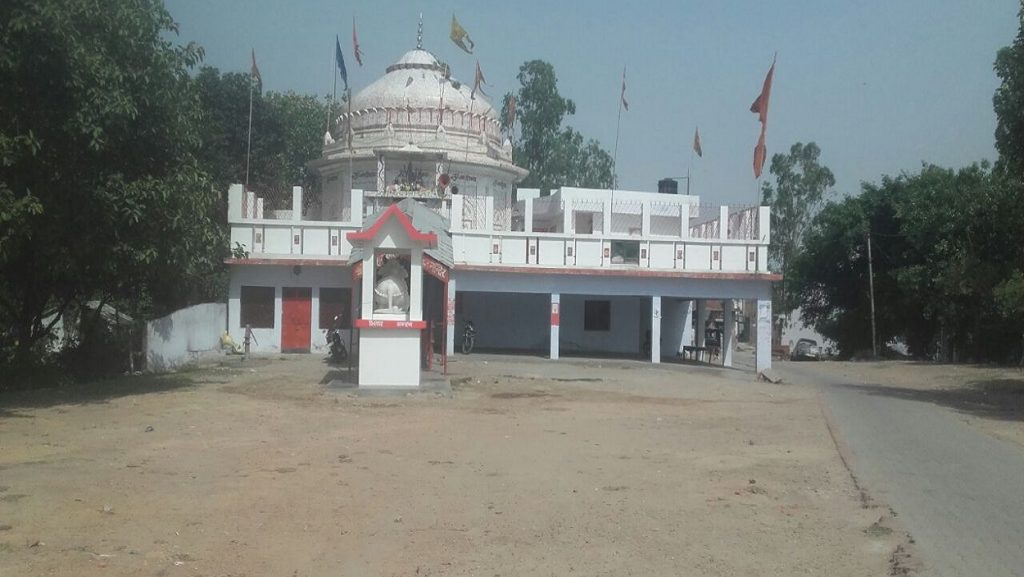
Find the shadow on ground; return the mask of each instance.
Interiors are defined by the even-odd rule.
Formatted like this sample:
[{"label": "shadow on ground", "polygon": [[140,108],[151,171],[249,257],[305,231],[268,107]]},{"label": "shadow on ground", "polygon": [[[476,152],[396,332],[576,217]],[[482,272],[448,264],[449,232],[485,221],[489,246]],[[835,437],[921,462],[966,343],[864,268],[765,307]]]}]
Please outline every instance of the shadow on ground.
[{"label": "shadow on ground", "polygon": [[80,405],[107,402],[117,398],[178,390],[210,382],[207,376],[197,372],[160,375],[147,375],[127,376],[82,383],[69,384],[53,387],[0,392],[0,418],[17,417],[27,417],[14,411],[22,409],[47,408],[59,405]]},{"label": "shadow on ground", "polygon": [[995,379],[969,383],[961,387],[926,390],[891,386],[847,384],[841,386],[870,394],[930,403],[950,408],[966,414],[1009,421],[1024,421],[1024,379]]}]

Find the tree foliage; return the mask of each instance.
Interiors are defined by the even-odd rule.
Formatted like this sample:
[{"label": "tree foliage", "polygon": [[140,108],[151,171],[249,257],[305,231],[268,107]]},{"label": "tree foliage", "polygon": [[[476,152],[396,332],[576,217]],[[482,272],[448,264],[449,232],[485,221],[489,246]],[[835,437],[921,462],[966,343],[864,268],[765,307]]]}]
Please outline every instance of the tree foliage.
[{"label": "tree foliage", "polygon": [[820,149],[813,141],[806,144],[798,142],[792,145],[788,154],[774,154],[769,171],[775,178],[775,183],[764,182],[762,186],[763,203],[771,206],[771,243],[769,249],[769,257],[775,269],[783,274],[783,281],[777,285],[774,307],[779,313],[788,314],[795,306],[791,298],[789,275],[793,261],[800,253],[804,237],[812,217],[818,209],[826,192],[836,183],[831,170],[819,162]]},{"label": "tree foliage", "polygon": [[211,277],[221,266],[226,236],[208,217],[218,199],[198,161],[200,111],[188,71],[203,58],[199,46],[174,44],[175,24],[159,0],[96,2],[88,0],[14,0],[0,5],[0,135],[0,326],[0,353],[13,350],[25,357],[48,332],[50,319],[85,299],[117,302],[134,314],[175,308],[176,303],[208,289]]},{"label": "tree foliage", "polygon": [[[252,95],[252,135],[249,182],[250,188],[266,193],[286,193],[296,184],[311,190],[319,186],[316,173],[305,168],[305,162],[320,156],[330,103],[314,96],[297,94],[292,92],[264,94],[257,86]],[[204,120],[200,128],[200,157],[216,188],[225,191],[230,184],[245,182],[249,123],[250,76],[246,73],[222,73],[213,67],[202,67],[194,79]]]},{"label": "tree foliage", "polygon": [[994,66],[995,71],[1001,82],[993,98],[994,109],[997,117],[997,124],[995,134],[995,145],[1000,155],[998,166],[1019,178],[1024,170],[1024,2],[1018,14],[1019,26],[1018,34],[1012,45],[1003,48],[998,51]]},{"label": "tree foliage", "polygon": [[[513,141],[513,153],[517,163],[530,171],[529,175],[520,185],[525,187],[540,188],[544,195],[561,186],[574,186],[592,188],[607,188],[613,186],[614,178],[611,155],[594,139],[585,140],[579,132],[563,124],[566,117],[575,114],[575,104],[572,100],[562,97],[557,88],[557,79],[553,66],[545,61],[531,60],[522,65],[517,76],[521,86],[515,96],[517,127],[508,126],[508,118],[502,118],[503,128]],[[505,94],[503,108],[507,109],[513,94]],[[514,132],[518,128],[518,137]]]},{"label": "tree foliage", "polygon": [[814,220],[805,240],[805,250],[795,261],[792,274],[796,300],[805,321],[814,324],[823,335],[836,340],[845,355],[870,348],[870,319],[866,240],[868,231],[872,237],[878,336],[880,341],[902,340],[915,355],[949,359],[1004,360],[1011,355],[1020,331],[1018,321],[1007,312],[1018,310],[1016,281],[1024,256],[1018,235],[1024,220],[1024,196],[1020,187],[1001,178],[983,164],[956,170],[927,165],[918,173],[883,178],[879,184],[864,183],[860,196],[827,205]]}]

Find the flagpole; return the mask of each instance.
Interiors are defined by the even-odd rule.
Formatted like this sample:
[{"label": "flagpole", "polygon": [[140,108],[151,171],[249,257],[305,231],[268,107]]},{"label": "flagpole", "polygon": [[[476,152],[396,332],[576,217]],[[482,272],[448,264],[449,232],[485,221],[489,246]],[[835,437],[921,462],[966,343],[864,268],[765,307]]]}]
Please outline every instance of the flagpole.
[{"label": "flagpole", "polygon": [[[346,138],[348,146],[349,166],[348,174],[349,178],[349,190],[350,200],[353,190],[354,177],[353,174],[353,159],[354,153],[353,149],[352,120],[351,108],[352,104],[351,89],[347,89],[347,102],[348,112]],[[355,220],[355,215],[351,215],[351,199],[350,201],[350,220]],[[356,222],[361,222],[362,215],[360,215],[360,220]]]},{"label": "flagpole", "polygon": [[249,110],[248,127],[247,148],[246,165],[245,188],[248,192],[249,185],[250,163],[251,145],[252,123],[253,95],[253,77],[251,72],[250,75],[250,89]]},{"label": "flagpole", "polygon": [[619,103],[618,114],[616,128],[616,133],[613,156],[613,187],[618,186],[617,165],[617,152],[619,139],[622,107],[622,99],[620,96]]},{"label": "flagpole", "polygon": [[[326,132],[327,131],[329,132],[331,120],[331,116],[333,113],[333,104],[334,106],[333,95],[328,107],[327,118]],[[332,68],[336,76],[336,67],[332,60]],[[336,77],[335,79],[335,90],[336,88]]]}]

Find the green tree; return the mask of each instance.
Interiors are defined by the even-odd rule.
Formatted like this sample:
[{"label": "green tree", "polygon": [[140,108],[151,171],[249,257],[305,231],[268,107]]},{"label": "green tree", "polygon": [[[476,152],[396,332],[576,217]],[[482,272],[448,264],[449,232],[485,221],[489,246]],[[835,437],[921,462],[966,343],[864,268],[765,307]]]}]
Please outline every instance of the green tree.
[{"label": "green tree", "polygon": [[798,142],[791,146],[789,154],[774,154],[769,171],[775,178],[775,184],[766,181],[762,186],[763,203],[771,206],[771,243],[769,249],[769,256],[776,269],[785,277],[776,287],[773,306],[776,311],[786,315],[796,307],[791,297],[789,274],[793,260],[799,255],[807,229],[825,194],[836,183],[832,172],[819,162],[820,148],[813,142],[805,144]]},{"label": "green tree", "polygon": [[1024,170],[1024,2],[1018,14],[1019,26],[1018,34],[1012,45],[1003,48],[998,51],[994,66],[995,71],[1001,82],[994,95],[993,102],[997,120],[995,135],[995,146],[1000,155],[999,166],[1019,178]]},{"label": "green tree", "polygon": [[984,163],[957,170],[925,165],[919,173],[882,178],[880,184],[865,183],[859,196],[826,205],[814,219],[805,239],[804,249],[793,265],[791,277],[795,303],[801,308],[804,321],[814,324],[824,335],[837,341],[843,354],[849,355],[870,348],[870,316],[866,240],[869,230],[872,238],[877,322],[880,343],[901,339],[916,356],[936,356],[949,360],[1004,360],[1009,357],[1022,331],[1013,316],[1014,275],[1024,257],[1018,238],[1023,212],[1019,190],[994,175]]},{"label": "green tree", "polygon": [[194,44],[182,46],[171,41],[178,28],[159,0],[95,2],[88,0],[13,0],[0,5],[0,153],[0,327],[0,349],[25,359],[49,332],[49,322],[73,304],[92,299],[116,303],[136,315],[169,308],[198,293],[222,267],[226,235],[207,217],[218,198],[197,161],[199,108],[188,71],[202,59],[202,50]]},{"label": "green tree", "polygon": [[[517,127],[508,126],[507,118],[502,118],[503,128],[513,141],[513,153],[517,163],[531,172],[520,186],[540,188],[544,195],[561,186],[574,186],[594,188],[607,188],[613,186],[614,178],[611,155],[594,139],[587,140],[578,132],[563,124],[566,117],[575,114],[575,103],[558,92],[556,75],[552,65],[539,59],[523,63],[517,76],[521,86],[515,97],[517,112]],[[505,95],[503,108],[507,109],[512,93]],[[512,131],[518,128],[518,137]]]},{"label": "green tree", "polygon": [[[316,172],[305,169],[305,162],[320,156],[328,112],[329,102],[316,97],[289,92],[264,94],[258,88],[253,95],[253,123],[249,183],[251,188],[264,192],[276,192],[287,195],[295,184],[314,191],[319,185]],[[245,182],[248,137],[250,76],[246,73],[222,73],[213,67],[202,67],[195,79],[203,116],[200,132],[201,148],[200,157],[216,188],[225,191],[230,184]]]}]

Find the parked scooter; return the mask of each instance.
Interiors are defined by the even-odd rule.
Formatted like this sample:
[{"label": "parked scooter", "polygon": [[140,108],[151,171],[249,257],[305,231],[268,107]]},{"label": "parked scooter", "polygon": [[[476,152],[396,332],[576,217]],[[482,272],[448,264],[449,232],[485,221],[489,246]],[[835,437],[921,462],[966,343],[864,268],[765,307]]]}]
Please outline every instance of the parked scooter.
[{"label": "parked scooter", "polygon": [[340,315],[336,315],[333,320],[332,326],[327,333],[326,337],[329,347],[330,361],[338,363],[347,360],[348,353],[340,334],[341,320]]},{"label": "parked scooter", "polygon": [[472,322],[473,321],[465,321],[462,336],[462,340],[461,349],[463,354],[470,354],[475,346],[475,342],[476,330]]}]

